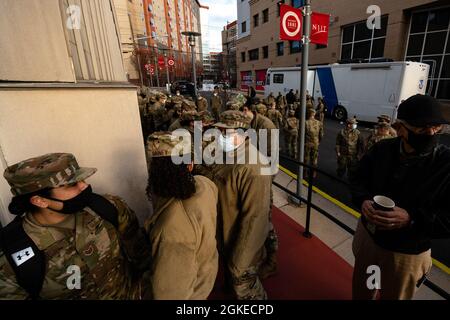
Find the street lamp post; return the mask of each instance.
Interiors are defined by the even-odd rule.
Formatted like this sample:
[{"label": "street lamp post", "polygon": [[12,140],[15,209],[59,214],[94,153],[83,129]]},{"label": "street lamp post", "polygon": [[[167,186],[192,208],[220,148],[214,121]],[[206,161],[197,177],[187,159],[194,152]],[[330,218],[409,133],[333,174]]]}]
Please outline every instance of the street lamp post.
[{"label": "street lamp post", "polygon": [[189,44],[191,47],[192,60],[193,74],[194,91],[194,95],[197,96],[197,87],[196,74],[195,57],[195,53],[194,49],[195,45],[195,37],[201,35],[201,33],[197,32],[189,31],[186,31],[182,32],[182,34],[188,37]]}]

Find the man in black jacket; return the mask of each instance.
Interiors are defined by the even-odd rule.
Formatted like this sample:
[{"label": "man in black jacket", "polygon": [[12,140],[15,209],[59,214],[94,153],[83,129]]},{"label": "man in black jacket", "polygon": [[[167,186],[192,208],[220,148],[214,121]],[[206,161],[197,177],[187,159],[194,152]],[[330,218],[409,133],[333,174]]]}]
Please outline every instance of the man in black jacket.
[{"label": "man in black jacket", "polygon": [[[450,122],[444,111],[445,107],[432,97],[416,94],[400,104],[397,118],[398,138],[380,141],[361,159],[355,178],[352,182],[352,194],[354,203],[361,208],[362,213],[353,242],[353,252],[355,256],[355,263],[353,277],[353,299],[371,299],[377,296],[382,299],[411,299],[431,268],[431,239],[450,237],[450,148],[438,144],[439,133],[444,125]],[[396,205],[393,211],[382,211],[374,209],[372,200],[375,195],[382,195],[391,198]],[[376,278],[378,269],[380,277]]]}]

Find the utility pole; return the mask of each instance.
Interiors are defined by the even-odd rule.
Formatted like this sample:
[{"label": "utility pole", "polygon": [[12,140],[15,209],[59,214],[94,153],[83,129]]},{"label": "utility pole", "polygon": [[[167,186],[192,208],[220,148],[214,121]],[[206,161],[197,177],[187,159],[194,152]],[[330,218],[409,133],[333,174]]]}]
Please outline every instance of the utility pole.
[{"label": "utility pole", "polygon": [[170,87],[169,89],[170,83],[169,72],[169,68],[167,60],[167,54],[165,49],[164,52],[164,57],[166,70],[167,80],[167,87],[168,91],[170,91]]},{"label": "utility pole", "polygon": [[156,75],[156,79],[158,89],[160,87],[159,76],[159,67],[157,59],[158,52],[158,48],[156,46],[156,54],[154,56],[155,69]]},{"label": "utility pole", "polygon": [[[306,101],[307,79],[308,70],[310,33],[311,21],[311,0],[305,0],[303,15],[303,28],[304,32],[303,39],[302,58],[301,77],[301,82],[300,91],[301,95],[300,118],[299,134],[298,135],[299,139],[298,143],[299,153],[299,161],[304,163],[304,149],[305,135]],[[303,178],[303,167],[299,165],[298,169],[297,182],[297,196],[301,197],[301,193]]]}]

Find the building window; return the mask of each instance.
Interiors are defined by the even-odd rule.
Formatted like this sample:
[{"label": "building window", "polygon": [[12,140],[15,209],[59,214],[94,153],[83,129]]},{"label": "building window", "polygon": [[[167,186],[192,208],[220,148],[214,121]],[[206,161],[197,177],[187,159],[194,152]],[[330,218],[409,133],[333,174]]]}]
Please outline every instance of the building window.
[{"label": "building window", "polygon": [[246,57],[245,52],[241,52],[241,61],[244,62],[246,61]]},{"label": "building window", "polygon": [[361,59],[369,61],[369,62],[375,58],[379,58],[383,57],[387,26],[388,16],[383,16],[381,19],[381,29],[371,29],[367,28],[366,21],[364,21],[351,25],[343,27],[341,41],[341,60],[354,59]]},{"label": "building window", "polygon": [[269,54],[268,46],[265,46],[261,49],[263,49],[263,57],[264,59],[268,58]]},{"label": "building window", "polygon": [[301,52],[301,45],[300,41],[290,41],[290,54],[298,53]]},{"label": "building window", "polygon": [[299,8],[303,6],[303,2],[305,1],[301,0],[292,0],[292,7],[297,8]]},{"label": "building window", "polygon": [[279,18],[280,14],[280,5],[285,3],[285,1],[283,0],[281,0],[277,2],[277,15]]},{"label": "building window", "polygon": [[263,13],[263,23],[267,23],[269,20],[269,9],[264,9],[262,13]]},{"label": "building window", "polygon": [[278,42],[277,45],[277,56],[283,56],[284,54],[284,42]]},{"label": "building window", "polygon": [[427,90],[426,93],[438,99],[450,100],[450,7],[446,7],[438,10],[431,10],[413,13],[411,17],[408,39],[408,43],[405,55],[405,60],[422,62],[430,65],[430,67]]},{"label": "building window", "polygon": [[273,77],[273,83],[283,84],[284,82],[284,74],[274,74]]},{"label": "building window", "polygon": [[253,16],[254,27],[257,27],[259,24],[259,14],[257,14]]},{"label": "building window", "polygon": [[259,51],[258,49],[254,49],[249,51],[249,61],[251,61],[258,60],[259,58]]},{"label": "building window", "polygon": [[246,21],[245,21],[241,23],[241,32],[244,33],[247,31],[246,28]]}]

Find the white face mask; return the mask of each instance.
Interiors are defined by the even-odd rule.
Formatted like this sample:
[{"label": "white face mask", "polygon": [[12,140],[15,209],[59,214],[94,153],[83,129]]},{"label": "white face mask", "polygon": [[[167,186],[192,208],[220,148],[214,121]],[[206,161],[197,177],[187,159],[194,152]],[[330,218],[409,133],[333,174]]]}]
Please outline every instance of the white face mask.
[{"label": "white face mask", "polygon": [[229,152],[234,150],[238,147],[233,143],[234,137],[220,135],[218,138],[218,143],[224,152]]},{"label": "white face mask", "polygon": [[181,94],[177,92],[176,95],[179,96]]},{"label": "white face mask", "polygon": [[214,96],[217,96],[217,93],[214,93]]},{"label": "white face mask", "polygon": [[355,129],[353,130],[357,129],[357,124],[353,124],[352,127],[352,129]]}]

